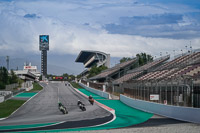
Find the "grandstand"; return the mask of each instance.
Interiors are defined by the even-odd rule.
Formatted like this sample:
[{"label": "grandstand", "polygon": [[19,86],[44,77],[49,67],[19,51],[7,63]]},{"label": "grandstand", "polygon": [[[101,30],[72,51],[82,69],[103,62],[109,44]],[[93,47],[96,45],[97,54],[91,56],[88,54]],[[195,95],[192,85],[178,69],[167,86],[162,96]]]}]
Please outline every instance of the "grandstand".
[{"label": "grandstand", "polygon": [[[196,51],[198,52],[189,53],[185,54],[174,59],[148,72],[137,78],[133,79],[133,78],[128,81],[118,79],[117,81],[119,82],[124,90],[125,95],[129,95],[129,96],[134,98],[148,101],[161,103],[165,104],[178,106],[195,107],[200,108],[200,56],[200,52]],[[150,95],[152,94],[157,95],[159,96],[158,100],[154,101],[150,101]]]},{"label": "grandstand", "polygon": [[126,74],[127,71],[132,70],[130,69],[134,66],[132,65],[137,65],[137,58],[135,58],[133,59],[120,64],[118,64],[115,66],[106,70],[95,76],[89,79],[91,80],[95,80],[99,82],[104,82],[110,80],[112,81],[113,80],[117,79],[121,77],[125,74]]},{"label": "grandstand", "polygon": [[162,65],[151,72],[137,79],[138,80],[165,80],[175,78],[177,78],[181,76],[189,76],[192,78],[196,77],[199,75],[200,67],[200,52],[195,52],[197,53],[192,53],[181,56],[173,60]]},{"label": "grandstand", "polygon": [[[137,99],[154,102],[171,105],[178,106],[195,107],[200,108],[200,49],[192,52],[182,54],[178,56],[172,60],[168,61],[171,57],[169,55],[159,58],[140,67],[137,66],[137,58],[131,60],[117,65],[104,71],[101,73],[89,79],[93,81],[104,82],[106,86],[106,91],[110,93],[116,92],[121,93],[130,97]],[[158,95],[158,100],[151,101],[150,97],[152,95]]]},{"label": "grandstand", "polygon": [[126,74],[118,79],[117,78],[114,82],[113,80],[113,84],[120,84],[124,82],[124,81],[128,81],[129,80],[134,79],[147,72],[148,71],[150,71],[166,61],[171,57],[168,55],[157,59],[142,66],[134,69],[127,72],[127,74]]},{"label": "grandstand", "polygon": [[90,71],[91,67],[96,65],[98,67],[102,66],[103,65],[104,65],[109,68],[110,68],[110,55],[99,51],[90,51],[85,50],[81,51],[75,61],[76,62],[83,63],[85,68],[87,68],[80,74],[82,77],[87,76],[88,72]]}]

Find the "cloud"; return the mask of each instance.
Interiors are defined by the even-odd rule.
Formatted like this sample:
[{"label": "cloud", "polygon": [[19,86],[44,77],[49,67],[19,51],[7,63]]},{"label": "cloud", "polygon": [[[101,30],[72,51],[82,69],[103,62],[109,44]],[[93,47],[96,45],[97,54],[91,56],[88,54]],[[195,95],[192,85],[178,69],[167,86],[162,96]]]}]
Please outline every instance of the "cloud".
[{"label": "cloud", "polygon": [[23,18],[33,18],[31,19],[36,18],[41,18],[35,14],[27,14],[23,16],[25,17]]},{"label": "cloud", "polygon": [[[5,2],[1,2],[0,5],[0,53],[3,55],[10,53],[14,55],[25,54],[23,55],[32,54],[40,54],[39,47],[39,35],[46,34],[50,36],[50,49],[49,54],[59,55],[66,54],[78,55],[81,50],[96,50],[110,53],[112,57],[133,56],[138,53],[145,52],[155,55],[159,55],[160,52],[166,52],[171,53],[175,49],[184,49],[185,45],[192,41],[193,48],[198,48],[199,42],[199,20],[195,19],[190,13],[186,14],[177,13],[172,10],[167,10],[167,8],[159,4],[157,5],[144,4],[136,1],[118,1],[114,0],[106,1],[95,1],[91,0],[81,1],[66,1],[62,0],[54,1],[28,1],[19,0],[21,1]],[[191,10],[187,6],[187,10]]]},{"label": "cloud", "polygon": [[122,17],[119,19],[120,23],[121,24],[126,26],[129,25],[153,25],[168,24],[172,24],[176,23],[175,24],[179,22],[180,21],[182,21],[183,17],[183,15],[179,14],[168,14],[164,13],[166,14],[159,14],[148,16],[142,16],[126,17]]},{"label": "cloud", "polygon": [[119,24],[113,24],[115,23],[110,24],[106,24],[104,27],[109,33],[114,34],[121,34],[134,35],[138,35],[146,37],[151,37],[168,38],[179,39],[188,38],[188,39],[200,37],[200,29],[199,25],[200,25],[199,21],[196,18],[196,23],[192,22],[192,19],[189,19],[189,15],[185,16],[184,16],[180,14],[155,14],[157,15],[145,16],[123,17],[119,18]]}]

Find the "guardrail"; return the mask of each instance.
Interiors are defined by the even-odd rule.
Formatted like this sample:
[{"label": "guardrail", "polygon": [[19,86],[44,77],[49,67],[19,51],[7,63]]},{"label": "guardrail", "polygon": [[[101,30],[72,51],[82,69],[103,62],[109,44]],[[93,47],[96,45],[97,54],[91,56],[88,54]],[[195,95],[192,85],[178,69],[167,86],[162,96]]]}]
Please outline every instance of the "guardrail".
[{"label": "guardrail", "polygon": [[196,123],[200,123],[200,118],[199,120],[200,113],[200,109],[198,108],[181,107],[179,106],[164,105],[162,104],[156,103],[140,100],[130,98],[121,94],[120,97],[120,101],[121,101],[127,105],[132,107],[143,111],[152,113],[167,117],[176,119],[180,120],[185,121]]},{"label": "guardrail", "polygon": [[98,95],[107,99],[110,99],[110,94],[109,93],[98,90],[91,88],[81,83],[78,84],[87,90]]}]

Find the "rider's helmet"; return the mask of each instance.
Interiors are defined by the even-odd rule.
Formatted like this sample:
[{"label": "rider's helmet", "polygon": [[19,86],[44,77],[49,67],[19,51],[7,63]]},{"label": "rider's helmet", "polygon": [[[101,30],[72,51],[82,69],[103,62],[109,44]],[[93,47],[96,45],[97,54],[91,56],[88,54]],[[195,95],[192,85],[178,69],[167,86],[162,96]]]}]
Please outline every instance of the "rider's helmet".
[{"label": "rider's helmet", "polygon": [[62,103],[60,102],[57,104],[60,106],[62,106]]}]

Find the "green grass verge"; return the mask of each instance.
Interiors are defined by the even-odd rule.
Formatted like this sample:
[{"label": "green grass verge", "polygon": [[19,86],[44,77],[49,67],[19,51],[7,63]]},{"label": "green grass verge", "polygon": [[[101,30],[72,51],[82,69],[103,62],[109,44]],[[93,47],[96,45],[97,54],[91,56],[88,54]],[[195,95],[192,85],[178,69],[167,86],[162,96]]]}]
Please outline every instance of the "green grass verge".
[{"label": "green grass verge", "polygon": [[75,88],[82,88],[79,84],[74,82],[70,82],[71,85]]},{"label": "green grass verge", "polygon": [[10,100],[5,101],[1,103],[0,104],[0,118],[4,118],[7,117],[11,114],[23,104],[27,101],[21,100],[14,100],[10,99]]},{"label": "green grass verge", "polygon": [[38,92],[44,88],[42,87],[37,83],[33,83],[33,89],[27,92]]}]

